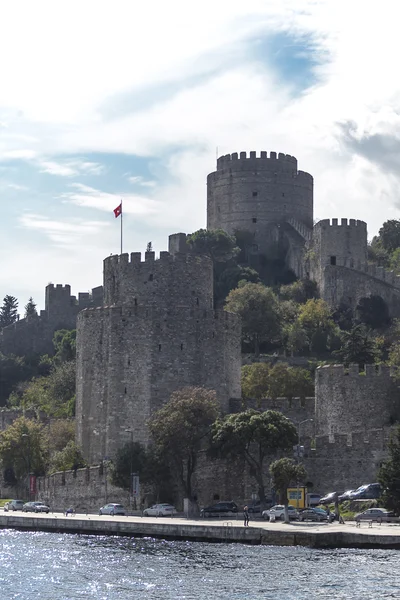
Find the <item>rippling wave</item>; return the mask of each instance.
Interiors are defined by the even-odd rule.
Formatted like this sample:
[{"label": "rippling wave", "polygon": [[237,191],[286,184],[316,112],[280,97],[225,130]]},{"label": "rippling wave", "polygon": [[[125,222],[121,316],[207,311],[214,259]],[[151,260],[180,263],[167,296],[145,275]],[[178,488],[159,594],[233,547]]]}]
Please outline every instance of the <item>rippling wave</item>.
[{"label": "rippling wave", "polygon": [[390,550],[315,550],[299,547],[276,547],[165,541],[143,538],[85,536],[48,533],[32,533],[3,530],[0,534],[0,600],[29,600],[39,598],[43,600],[70,600],[92,598],[99,600],[123,600],[138,597],[151,600],[259,600],[328,600],[352,600],[400,598],[399,552]]}]

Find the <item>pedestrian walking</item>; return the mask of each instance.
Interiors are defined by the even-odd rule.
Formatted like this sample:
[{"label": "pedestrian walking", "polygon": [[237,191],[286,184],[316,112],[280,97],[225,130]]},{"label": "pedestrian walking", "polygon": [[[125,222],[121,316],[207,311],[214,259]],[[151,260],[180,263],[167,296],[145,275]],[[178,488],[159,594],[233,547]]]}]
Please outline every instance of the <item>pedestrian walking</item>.
[{"label": "pedestrian walking", "polygon": [[244,519],[244,525],[245,527],[249,525],[249,517],[248,506],[244,506],[244,513],[243,511]]}]

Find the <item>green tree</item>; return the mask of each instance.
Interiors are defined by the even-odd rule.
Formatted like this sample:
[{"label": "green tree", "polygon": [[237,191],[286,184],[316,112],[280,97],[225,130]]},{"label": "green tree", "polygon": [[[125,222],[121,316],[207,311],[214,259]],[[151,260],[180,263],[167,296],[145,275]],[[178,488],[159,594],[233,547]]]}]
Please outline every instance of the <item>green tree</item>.
[{"label": "green tree", "polygon": [[382,465],[378,474],[378,480],[381,484],[384,491],[383,494],[383,499],[385,506],[389,509],[395,511],[398,515],[400,512],[400,425],[397,425],[391,437],[388,448],[388,458]]},{"label": "green tree", "polygon": [[400,247],[400,220],[391,219],[385,222],[382,226],[379,231],[379,240],[381,243],[383,248],[391,253],[399,247]]},{"label": "green tree", "polygon": [[137,473],[142,483],[152,487],[156,501],[163,500],[173,500],[171,489],[171,475],[169,466],[165,455],[152,446],[146,448],[141,444],[137,442],[129,442],[118,450],[111,467],[111,482],[117,486],[127,490],[131,490],[131,473]]},{"label": "green tree", "polygon": [[280,501],[285,507],[285,522],[289,523],[287,490],[292,484],[296,485],[300,482],[304,482],[306,476],[306,472],[304,466],[295,462],[294,460],[285,457],[274,461],[270,466],[270,472],[273,482],[273,486],[280,496]]},{"label": "green tree", "polygon": [[54,453],[51,459],[49,468],[50,472],[73,470],[86,466],[86,463],[82,455],[81,449],[76,445],[75,441],[69,441],[63,449]]},{"label": "green tree", "polygon": [[214,270],[215,275],[214,284],[214,292],[217,302],[221,303],[227,296],[232,289],[234,289],[243,282],[259,283],[260,279],[257,271],[248,267],[244,267],[234,264],[234,261],[230,261],[228,264],[219,263]]},{"label": "green tree", "polygon": [[287,398],[312,396],[314,393],[314,384],[310,372],[305,369],[295,367],[291,367],[283,363],[279,363],[273,366],[263,363],[256,363],[242,367],[242,390],[244,397],[257,399],[266,398],[289,397]]},{"label": "green tree", "polygon": [[395,272],[398,276],[400,273],[400,248],[396,248],[390,256],[389,264],[389,268]]},{"label": "green tree", "polygon": [[192,487],[192,478],[197,466],[199,454],[206,444],[206,439],[210,432],[210,427],[217,417],[218,413],[218,408],[215,391],[197,387],[187,387],[173,393],[169,401],[153,415],[149,423],[150,432],[158,451],[164,455],[171,467],[172,474],[180,484],[194,511],[194,497]]},{"label": "green tree", "polygon": [[60,419],[53,419],[49,422],[48,429],[48,446],[50,454],[53,454],[62,450],[66,447],[69,442],[73,442],[75,439],[75,421],[72,419]]},{"label": "green tree", "polygon": [[283,328],[283,339],[285,348],[293,357],[296,353],[300,353],[304,348],[309,347],[310,343],[306,330],[302,327],[298,321],[297,321]]},{"label": "green tree", "polygon": [[124,489],[129,490],[131,489],[131,473],[138,473],[142,481],[146,468],[146,462],[147,460],[146,449],[140,442],[129,442],[117,450],[117,452],[113,462],[111,473],[111,480],[113,484]]},{"label": "green tree", "polygon": [[76,366],[75,361],[61,363],[53,368],[47,377],[34,377],[31,381],[19,386],[17,390],[10,396],[9,401],[10,406],[19,407],[25,409],[33,409],[38,415],[41,410],[48,416],[62,418],[74,416],[75,406]]},{"label": "green tree", "polygon": [[282,300],[293,301],[296,303],[302,304],[306,302],[310,299],[316,298],[317,294],[317,288],[315,282],[308,279],[303,279],[294,282],[290,284],[281,286],[279,292],[279,298]]},{"label": "green tree", "polygon": [[310,350],[315,351],[326,351],[329,346],[330,336],[335,332],[336,328],[335,324],[332,318],[331,310],[325,301],[321,299],[310,299],[300,308],[298,320],[300,327],[304,329],[309,340]]},{"label": "green tree", "polygon": [[390,322],[389,311],[386,302],[379,296],[373,295],[369,297],[364,297],[359,300],[356,310],[357,315],[360,321],[371,328],[375,329],[387,326]]},{"label": "green tree", "polygon": [[0,310],[0,329],[7,326],[12,324],[17,321],[18,317],[18,301],[15,297],[10,295],[6,295],[3,300],[3,304]]},{"label": "green tree", "polygon": [[27,304],[25,306],[25,314],[24,316],[25,318],[33,316],[37,316],[37,306],[32,297],[30,297]]},{"label": "green tree", "polygon": [[271,289],[266,287],[261,284],[247,283],[246,284],[230,292],[226,300],[225,309],[229,312],[238,313],[242,319],[242,335],[244,340],[252,343],[255,355],[259,356],[260,344],[263,342],[268,342],[275,345],[279,339],[280,331],[279,304],[276,296]]},{"label": "green tree", "polygon": [[0,406],[4,406],[6,403],[9,396],[16,388],[21,381],[25,381],[32,377],[33,371],[31,367],[27,365],[24,358],[11,355],[12,356],[6,356],[0,352]]},{"label": "green tree", "polygon": [[380,238],[376,235],[372,240],[372,242],[368,244],[368,260],[372,262],[377,264],[378,266],[382,266],[389,269],[390,263],[390,253],[383,248]]},{"label": "green tree", "polygon": [[254,363],[250,365],[243,365],[241,373],[241,380],[242,394],[244,398],[253,398],[258,401],[266,397],[269,384],[270,366],[268,363]]},{"label": "green tree", "polygon": [[231,236],[221,229],[213,230],[200,229],[187,237],[187,242],[193,252],[197,254],[205,254],[211,257],[214,262],[226,262],[237,255],[239,251],[237,247],[235,238]]},{"label": "green tree", "polygon": [[350,331],[343,331],[340,336],[341,340],[341,345],[340,349],[333,352],[346,366],[352,363],[357,363],[361,366],[365,364],[373,364],[379,362],[381,355],[380,349],[376,340],[366,328],[363,324],[355,325]]},{"label": "green tree", "polygon": [[4,470],[11,468],[18,482],[27,481],[29,472],[39,475],[44,475],[48,459],[47,438],[46,432],[44,426],[38,422],[20,417],[4,430],[0,434],[0,461]]},{"label": "green tree", "polygon": [[53,344],[55,351],[54,362],[58,364],[65,362],[71,361],[75,360],[76,356],[76,330],[67,330],[63,329],[55,332],[53,338]]},{"label": "green tree", "polygon": [[249,465],[251,473],[257,483],[261,506],[265,506],[266,500],[264,475],[265,477],[265,463],[267,459],[272,457],[278,453],[284,453],[292,449],[298,438],[296,429],[292,422],[281,413],[272,410],[261,412],[254,410],[248,410],[243,412],[229,415],[221,419],[217,419],[213,426],[211,452],[212,456],[219,456],[234,459],[241,457]]}]

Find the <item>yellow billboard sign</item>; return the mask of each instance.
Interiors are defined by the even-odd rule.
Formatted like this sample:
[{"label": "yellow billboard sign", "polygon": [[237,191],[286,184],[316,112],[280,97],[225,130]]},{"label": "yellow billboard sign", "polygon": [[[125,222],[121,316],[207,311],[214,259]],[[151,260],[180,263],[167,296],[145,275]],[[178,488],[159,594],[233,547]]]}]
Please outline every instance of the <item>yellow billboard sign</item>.
[{"label": "yellow billboard sign", "polygon": [[301,509],[306,507],[306,491],[308,490],[304,487],[294,488],[287,488],[287,497],[290,505],[294,506],[296,508]]}]

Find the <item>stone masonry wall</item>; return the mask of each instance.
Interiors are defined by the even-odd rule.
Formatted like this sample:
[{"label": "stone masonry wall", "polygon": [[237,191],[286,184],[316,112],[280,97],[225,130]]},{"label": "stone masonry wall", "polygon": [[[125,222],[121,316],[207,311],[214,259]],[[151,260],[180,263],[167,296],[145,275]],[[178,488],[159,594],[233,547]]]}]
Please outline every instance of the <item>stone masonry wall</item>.
[{"label": "stone masonry wall", "polygon": [[128,509],[130,500],[129,493],[112,485],[109,480],[109,474],[107,467],[99,466],[82,468],[75,471],[58,472],[49,476],[37,478],[37,499],[48,504],[53,511],[65,511],[69,506],[73,506],[78,513],[98,511],[101,506],[109,502],[121,503]]},{"label": "stone masonry wall", "polygon": [[54,332],[60,329],[76,329],[76,317],[80,310],[92,306],[98,306],[102,304],[103,286],[93,289],[91,294],[87,293],[80,293],[78,299],[71,295],[71,289],[69,285],[58,285],[49,284],[45,291],[45,310],[40,311],[39,315],[21,319],[0,331],[0,351],[6,354],[15,354],[21,356],[27,356],[33,354],[54,354],[54,348],[52,343]]},{"label": "stone masonry wall", "polygon": [[121,307],[108,307],[83,311],[78,317],[77,334],[77,404],[76,408],[77,440],[82,447],[85,458],[91,463],[99,462],[106,457],[113,457],[117,449],[132,439],[147,444],[148,440],[147,422],[152,413],[168,401],[172,392],[186,386],[203,386],[216,391],[223,412],[227,412],[229,397],[240,397],[240,322],[236,315],[222,311],[206,310],[172,307],[168,310],[125,305]]},{"label": "stone masonry wall", "polygon": [[238,230],[251,231],[254,235],[254,245],[260,253],[265,253],[275,234],[274,224],[293,218],[311,228],[313,221],[313,179],[310,174],[297,170],[297,160],[293,156],[272,152],[268,155],[263,150],[258,158],[253,150],[247,158],[246,152],[236,153],[220,157],[217,162],[217,170],[207,176],[207,229],[220,228],[231,234]]},{"label": "stone masonry wall", "polygon": [[348,489],[355,489],[361,485],[376,482],[377,474],[382,463],[387,457],[387,444],[391,432],[391,428],[382,428],[351,435],[337,434],[330,436],[319,436],[314,441],[314,448],[310,446],[310,440],[305,440],[306,454],[303,462],[307,471],[307,480],[313,483],[313,488],[316,492],[324,494],[334,491],[344,491]]},{"label": "stone masonry wall", "polygon": [[160,252],[160,258],[155,260],[155,252],[146,252],[145,261],[141,263],[141,252],[113,256],[104,259],[104,295],[105,305],[119,305],[125,303],[141,306],[155,305],[159,308],[173,306],[212,308],[213,304],[213,267],[211,259],[206,256],[196,256],[182,253],[174,254],[167,252]]},{"label": "stone masonry wall", "polygon": [[365,371],[360,373],[358,365],[351,365],[348,370],[341,365],[319,367],[316,371],[316,428],[317,435],[348,434],[359,431],[363,432],[375,428],[387,427],[400,418],[400,397],[398,383],[391,377],[389,368],[383,366],[365,365]]},{"label": "stone masonry wall", "polygon": [[354,310],[357,306],[360,299],[364,297],[369,297],[373,295],[380,296],[385,302],[388,308],[390,316],[394,318],[400,317],[400,291],[398,279],[394,274],[386,271],[382,268],[366,265],[364,270],[342,266],[326,266],[323,272],[321,284],[320,288],[321,296],[331,307],[336,307],[342,304],[349,306]]}]

